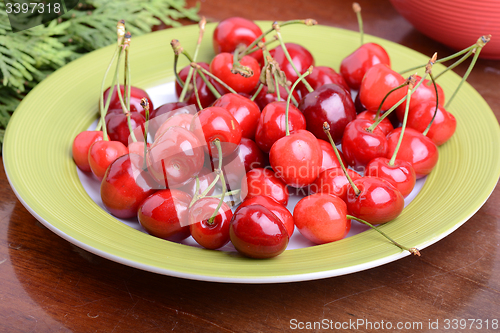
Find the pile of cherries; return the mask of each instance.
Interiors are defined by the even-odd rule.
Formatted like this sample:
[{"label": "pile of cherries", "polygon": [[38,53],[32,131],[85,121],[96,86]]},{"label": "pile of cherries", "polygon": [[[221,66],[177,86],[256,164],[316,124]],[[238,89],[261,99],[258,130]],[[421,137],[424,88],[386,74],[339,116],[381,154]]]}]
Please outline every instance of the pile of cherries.
[{"label": "pile of cherries", "polygon": [[[291,24],[315,25],[315,20],[297,20],[276,24],[264,34],[254,22],[233,16],[219,23],[213,34],[214,57],[210,64],[195,61],[204,29],[204,19],[200,23],[200,38],[193,58],[175,39],[172,44],[175,55],[176,93],[180,100],[154,108],[146,91],[130,86],[128,56],[130,35],[124,35],[124,25],[118,24],[118,45],[112,61],[125,55],[125,81],[120,85],[117,73],[112,86],[105,91],[100,101],[101,119],[97,130],[81,132],[73,142],[73,157],[78,167],[84,172],[92,172],[101,183],[100,191],[103,204],[111,214],[122,219],[135,217],[149,234],[168,240],[179,241],[191,236],[206,249],[218,249],[231,242],[241,254],[254,258],[275,257],[285,250],[295,229],[317,245],[343,239],[350,230],[352,219],[369,225],[386,223],[396,218],[403,210],[405,197],[413,190],[416,180],[429,174],[438,161],[438,146],[444,144],[454,133],[457,121],[444,107],[444,93],[434,81],[431,70],[435,57],[426,66],[425,77],[411,76],[407,79],[392,69],[389,56],[382,46],[372,43],[364,43],[342,61],[339,73],[329,66],[314,66],[314,56],[302,45],[282,42],[281,28]],[[286,208],[290,193],[304,193],[292,213]],[[178,71],[177,62],[180,56],[188,57],[190,65]],[[401,246],[377,229],[394,244],[415,254],[419,251]],[[277,42],[278,46],[269,50],[267,46]],[[266,42],[265,35],[276,34]]]}]

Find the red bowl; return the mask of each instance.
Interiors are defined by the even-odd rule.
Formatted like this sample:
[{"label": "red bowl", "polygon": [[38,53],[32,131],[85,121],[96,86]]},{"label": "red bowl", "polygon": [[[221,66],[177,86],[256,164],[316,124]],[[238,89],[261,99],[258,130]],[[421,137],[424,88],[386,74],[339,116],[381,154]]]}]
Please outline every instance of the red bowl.
[{"label": "red bowl", "polygon": [[500,59],[500,1],[494,0],[416,0],[390,0],[395,9],[405,18],[418,30],[424,34],[454,49],[458,50],[463,49],[475,43],[480,36],[489,34],[493,35],[491,41],[481,50],[480,58],[491,59]]}]

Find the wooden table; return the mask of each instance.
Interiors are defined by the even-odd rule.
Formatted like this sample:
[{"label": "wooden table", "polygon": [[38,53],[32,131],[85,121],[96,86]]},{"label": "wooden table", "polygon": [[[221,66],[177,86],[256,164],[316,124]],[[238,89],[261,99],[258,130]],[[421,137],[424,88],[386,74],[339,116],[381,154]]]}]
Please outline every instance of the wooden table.
[{"label": "wooden table", "polygon": [[[345,322],[363,320],[371,322],[374,329],[383,322],[422,323],[422,331],[429,331],[429,323],[438,320],[442,329],[446,319],[482,319],[484,332],[487,318],[491,329],[493,319],[500,319],[500,190],[498,186],[484,206],[465,224],[449,236],[424,250],[422,257],[410,257],[366,271],[339,277],[307,282],[266,285],[247,285],[198,282],[154,274],[114,263],[77,248],[42,226],[20,203],[12,191],[2,168],[0,179],[0,332],[137,332],[160,331],[197,332],[286,332],[299,327],[299,323],[326,320]],[[236,15],[252,19],[281,20],[312,17],[322,24],[356,30],[357,23],[349,1],[318,0],[304,1],[299,0],[277,1],[253,0],[201,0],[201,14],[213,21]],[[436,51],[443,55],[452,54],[451,50],[419,33],[393,9],[388,1],[368,1],[361,1],[366,32],[404,45],[429,55]],[[494,109],[496,117],[500,119],[500,61],[480,60],[468,80]],[[461,76],[467,67],[459,66],[456,70]],[[363,326],[359,331],[370,331],[369,327]]]}]

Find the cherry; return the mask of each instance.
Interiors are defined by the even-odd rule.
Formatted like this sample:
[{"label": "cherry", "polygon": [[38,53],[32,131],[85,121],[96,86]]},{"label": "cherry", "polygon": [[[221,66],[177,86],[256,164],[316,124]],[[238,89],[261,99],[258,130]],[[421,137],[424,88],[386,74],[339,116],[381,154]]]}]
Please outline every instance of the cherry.
[{"label": "cherry", "polygon": [[164,239],[174,241],[180,241],[188,237],[190,234],[188,222],[188,207],[191,201],[191,197],[187,194],[181,191],[173,189],[165,189],[157,192],[151,195],[143,201],[139,208],[137,216],[142,227],[151,235]]},{"label": "cherry", "polygon": [[151,112],[149,118],[149,132],[154,136],[161,125],[164,121],[173,116],[177,114],[185,114],[189,113],[189,109],[187,108],[188,104],[184,102],[171,102],[162,105]]},{"label": "cherry", "polygon": [[[253,21],[239,17],[231,17],[219,22],[213,33],[213,46],[216,54],[224,52],[232,53],[236,50],[238,46],[243,45],[247,46],[249,45],[262,34],[262,30]],[[262,51],[259,50],[249,54],[260,62],[262,59]],[[265,39],[262,40],[264,43]]]},{"label": "cherry", "polygon": [[[417,179],[421,178],[430,173],[438,161],[439,153],[436,145],[432,141],[432,140],[421,133],[411,128],[406,128],[397,157],[398,159],[406,161],[410,163],[414,169]],[[401,130],[401,128],[395,128],[387,137],[388,144],[387,157],[390,158],[393,154],[398,142]]]},{"label": "cherry", "polygon": [[90,167],[92,172],[100,182],[102,180],[109,165],[119,157],[128,154],[128,150],[126,146],[122,143],[117,141],[95,141],[90,147],[88,153],[88,158]]},{"label": "cherry", "polygon": [[395,188],[399,190],[404,197],[407,197],[412,191],[416,182],[416,175],[413,168],[409,162],[398,159],[397,158],[392,166],[390,163],[390,158],[378,157],[369,162],[366,166],[365,176],[369,176],[382,178],[392,184]]},{"label": "cherry", "polygon": [[[311,53],[304,47],[298,44],[292,43],[284,43],[292,60],[300,74],[304,73],[310,66],[314,66],[314,59]],[[269,52],[272,57],[279,65],[281,70],[285,72],[286,76],[291,82],[295,82],[298,78],[297,74],[288,60],[283,49],[281,45],[277,47],[269,51]]]},{"label": "cherry", "polygon": [[188,221],[191,235],[197,243],[205,248],[214,250],[220,248],[228,243],[230,239],[229,234],[230,222],[232,218],[233,214],[230,208],[227,204],[223,203],[213,218],[212,217],[219,204],[220,199],[214,198],[206,197],[198,200],[194,204],[189,210]]},{"label": "cherry", "polygon": [[295,224],[302,235],[311,241],[317,244],[324,244],[342,239],[346,236],[350,229],[351,221],[347,219],[347,206],[339,197],[325,193],[319,193],[305,197],[298,202],[294,209],[293,215]]},{"label": "cherry", "polygon": [[[209,185],[213,182],[215,178],[215,174],[210,170],[204,167],[203,167],[197,176],[198,178],[199,188],[197,193],[196,190],[196,180],[197,179],[193,178],[182,184],[178,185],[174,185],[173,188],[180,190],[186,193],[192,197],[194,197],[196,194],[201,195],[205,190],[209,188]],[[212,187],[207,193],[206,195],[209,196],[213,194],[215,190],[215,187]]]},{"label": "cherry", "polygon": [[169,127],[153,144],[147,153],[147,157],[148,169],[152,177],[161,184],[167,187],[169,186],[180,184],[197,175],[203,167],[204,159],[204,153],[202,144],[193,133],[181,127]]},{"label": "cherry", "polygon": [[[137,87],[131,86],[130,112],[138,112],[145,116],[145,112],[143,108],[140,103],[142,98],[146,98],[148,101],[151,110],[153,108],[153,104],[149,96],[146,91]],[[108,113],[124,113],[121,105],[116,87],[114,87],[113,92],[109,106]],[[104,104],[106,104],[109,93],[110,88],[107,88],[103,95]],[[120,84],[120,90],[125,102],[125,97],[124,86]]]},{"label": "cherry", "polygon": [[[324,66],[317,66],[313,68],[312,73],[307,76],[306,79],[310,86],[315,90],[324,85],[332,83],[336,84],[344,88],[350,96],[350,88],[347,84],[342,76],[336,72],[333,68]],[[306,96],[309,92],[304,84],[300,81],[298,88],[302,96]]]},{"label": "cherry", "polygon": [[356,170],[361,170],[368,162],[377,157],[386,156],[388,152],[388,144],[387,139],[383,131],[376,126],[372,133],[367,130],[374,122],[370,120],[362,119],[356,119],[346,126],[342,140],[342,150],[347,163]]},{"label": "cherry", "polygon": [[350,186],[347,191],[347,210],[354,216],[361,219],[366,220],[373,224],[378,224],[385,223],[394,219],[401,214],[404,207],[404,199],[402,194],[391,184],[383,179],[375,177],[363,177],[353,182],[359,191],[359,193]]},{"label": "cherry", "polygon": [[[452,114],[445,110],[443,106],[439,105],[437,111],[436,115],[431,126],[426,135],[429,138],[438,146],[443,144],[454,134],[456,127],[456,119]],[[423,133],[432,119],[436,108],[435,102],[429,101],[414,106],[410,111],[408,117],[408,127],[412,128]]]},{"label": "cherry", "polygon": [[218,152],[213,146],[214,140],[218,139],[221,143],[223,156],[227,156],[236,150],[241,140],[242,134],[241,128],[237,120],[226,110],[220,107],[209,107],[198,112],[193,118],[191,123],[190,130],[197,136],[200,141],[205,144],[205,150],[212,156],[218,157]]},{"label": "cherry", "polygon": [[[286,102],[282,101],[280,102],[273,102],[267,105],[262,111],[257,127],[255,138],[256,143],[262,151],[266,153],[269,152],[273,144],[279,139],[286,135],[286,124],[285,120],[286,106]],[[306,121],[304,116],[297,108],[290,104],[289,109],[289,118],[288,122],[290,133],[294,133],[297,131],[306,129]]]},{"label": "cherry", "polygon": [[335,84],[327,84],[304,96],[299,105],[299,109],[301,110],[305,117],[307,125],[307,129],[314,134],[317,138],[327,140],[327,135],[322,131],[322,126],[325,121],[330,125],[330,131],[336,144],[340,143],[345,128],[348,123],[356,118],[356,111],[350,95],[345,89]]},{"label": "cherry", "polygon": [[[255,98],[255,101],[261,110],[262,110],[270,103],[278,101],[276,92],[272,93],[269,93],[268,90],[267,86],[262,86],[262,88]],[[288,97],[288,93],[285,87],[279,85],[280,98],[285,101]],[[292,94],[296,100],[297,101],[301,100],[298,94],[295,90]]]},{"label": "cherry", "polygon": [[[130,131],[126,114],[120,113],[108,113],[105,118],[107,130],[107,133],[112,141],[118,141],[122,143],[127,146],[129,142]],[[146,122],[145,117],[138,112],[130,112],[130,122],[132,131],[138,127],[141,127],[141,130],[144,131],[144,123]]]},{"label": "cherry", "polygon": [[287,205],[289,197],[289,193],[285,183],[279,178],[275,174],[272,170],[257,168],[248,172],[241,183],[241,191],[240,195],[242,201],[249,199],[256,196],[267,196],[272,198],[283,205]]},{"label": "cherry", "polygon": [[[388,117],[383,119],[377,126],[385,135],[389,134],[394,128],[390,120],[389,121],[390,116]],[[369,120],[374,121],[376,117],[376,111],[363,111],[357,115],[356,119],[365,119]]]},{"label": "cherry", "polygon": [[[436,106],[436,94],[435,89],[430,80],[424,78],[424,82],[418,86],[416,90],[412,94],[410,105],[410,115],[413,109],[420,105],[424,103],[430,103]],[[398,119],[402,122],[403,120],[405,109],[405,102],[397,107],[395,111]],[[437,85],[439,105],[444,105],[445,99],[444,92],[440,86],[436,84]],[[422,78],[416,74],[416,80],[417,84]]]},{"label": "cherry", "polygon": [[157,130],[154,139],[155,141],[160,138],[163,134],[169,127],[176,126],[184,128],[187,130],[190,130],[190,126],[193,118],[194,116],[191,114],[178,114],[169,118],[162,123]]},{"label": "cherry", "polygon": [[[335,168],[340,167],[340,164],[333,148],[330,143],[320,139],[317,139],[322,151],[322,164],[320,170],[320,172],[331,168]],[[343,155],[340,151],[339,153],[342,160],[344,164],[347,164]]]},{"label": "cherry", "polygon": [[354,103],[356,111],[358,114],[364,111],[366,111],[366,107],[362,104],[360,100],[360,96],[358,92],[354,100]]},{"label": "cherry", "polygon": [[276,141],[271,148],[269,157],[271,165],[277,176],[281,178],[288,185],[299,188],[309,185],[318,177],[321,169],[323,152],[315,136],[307,130],[298,130],[296,133],[288,135]]},{"label": "cherry", "polygon": [[279,218],[266,208],[260,205],[252,205],[243,208],[233,215],[230,227],[230,238],[233,245],[239,252],[245,256],[258,259],[275,257],[285,251],[288,244],[289,238],[287,230]]},{"label": "cherry", "polygon": [[[309,190],[313,193],[326,193],[338,196],[340,198],[345,202],[347,201],[347,190],[350,186],[349,182],[343,171],[341,167],[327,169],[321,172],[317,179],[310,185]],[[350,169],[345,169],[353,181],[361,178],[361,175],[354,171]]]},{"label": "cherry", "polygon": [[366,72],[375,65],[380,64],[386,64],[389,68],[391,64],[389,56],[383,47],[374,43],[366,43],[362,45],[352,53],[342,60],[340,67],[340,72],[343,77],[350,88],[357,90],[359,89]]},{"label": "cherry", "polygon": [[137,216],[138,209],[140,205],[147,197],[155,192],[154,187],[154,183],[146,173],[140,171],[132,165],[130,154],[126,154],[118,158],[109,166],[101,183],[100,189],[100,193],[102,201],[107,210],[113,215],[119,218],[131,218]]},{"label": "cherry", "polygon": [[258,83],[260,75],[260,66],[257,60],[249,56],[245,56],[239,61],[239,65],[247,67],[251,70],[253,74],[244,76],[232,73],[233,63],[233,55],[225,52],[224,53],[220,53],[215,56],[210,64],[210,72],[212,73],[226,83],[226,84],[237,92],[248,93],[252,92]]},{"label": "cherry", "polygon": [[287,231],[290,238],[294,231],[294,220],[292,215],[288,209],[283,205],[279,203],[271,197],[265,196],[255,196],[242,202],[235,212],[236,213],[244,207],[255,205],[260,205],[265,207],[268,209],[282,221]]},{"label": "cherry", "polygon": [[267,158],[253,140],[246,138],[242,138],[240,142],[238,153],[239,157],[243,161],[245,169],[245,173],[249,171],[256,168],[264,168],[267,164]]},{"label": "cherry", "polygon": [[[360,87],[359,94],[361,103],[365,106],[367,110],[373,111],[377,111],[385,95],[391,90],[403,84],[405,80],[401,75],[394,71],[384,64],[377,64],[370,68],[366,73]],[[382,106],[383,111],[388,110],[406,95],[406,90],[402,88],[395,91],[387,97]]]},{"label": "cherry", "polygon": [[88,157],[89,153],[89,148],[94,142],[103,140],[103,131],[83,131],[76,136],[73,142],[72,149],[72,155],[76,165],[81,170],[85,172],[90,172],[91,170]]},{"label": "cherry", "polygon": [[256,129],[260,115],[260,110],[257,104],[246,97],[237,94],[230,93],[223,95],[214,102],[212,106],[221,107],[227,110],[239,123],[242,130],[242,137],[252,139],[254,138]]}]

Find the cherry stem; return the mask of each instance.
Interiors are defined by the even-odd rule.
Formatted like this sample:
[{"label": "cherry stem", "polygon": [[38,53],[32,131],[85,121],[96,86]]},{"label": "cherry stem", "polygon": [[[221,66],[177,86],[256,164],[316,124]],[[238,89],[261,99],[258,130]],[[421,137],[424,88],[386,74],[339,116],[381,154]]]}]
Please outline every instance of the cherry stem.
[{"label": "cherry stem", "polygon": [[219,160],[219,167],[217,170],[217,174],[220,175],[220,179],[222,184],[222,191],[219,203],[208,222],[209,225],[214,223],[214,220],[218,213],[221,207],[225,197],[227,189],[226,186],[225,178],[222,171],[222,151],[221,144],[219,139],[213,140],[213,144],[217,147]]},{"label": "cherry stem", "polygon": [[370,223],[354,216],[350,215],[346,215],[347,219],[355,220],[360,222],[366,225],[375,230],[382,235],[387,239],[393,244],[401,249],[405,251],[409,251],[411,254],[415,255],[420,256],[420,253],[418,249],[414,247],[413,248],[409,248],[402,245],[398,243],[378,228],[374,226]]},{"label": "cherry stem", "polygon": [[[250,44],[246,47],[246,48],[240,55],[241,58],[250,50],[254,48],[264,37],[273,31],[274,31],[274,25],[272,28],[268,30],[263,33]],[[308,26],[316,25],[318,23],[314,20],[312,19],[306,19],[304,20],[291,20],[280,23],[281,28],[282,27],[287,25],[296,24],[304,24]]]},{"label": "cherry stem", "polygon": [[195,94],[196,101],[200,110],[202,110],[203,109],[199,95],[199,94],[196,82],[196,75],[198,71],[194,71],[193,74],[193,81],[196,83],[193,86],[194,90],[194,94]]},{"label": "cherry stem", "polygon": [[[117,67],[115,72],[116,78],[116,84],[117,92],[121,107],[122,107],[123,112],[127,119],[127,123],[129,130],[130,136],[133,142],[137,142],[137,140],[134,133],[131,122],[130,109],[125,105],[119,84],[119,71],[118,69],[120,64],[121,52],[118,58],[118,60]],[[124,43],[123,47],[124,53],[128,49],[128,45]],[[124,91],[128,88],[124,86]],[[127,34],[126,36],[125,40],[127,40]]]},{"label": "cherry stem", "polygon": [[173,67],[176,80],[183,89],[185,85],[185,84],[182,79],[181,79],[177,70],[177,67],[179,56],[183,51],[183,49],[178,40],[174,39],[170,43],[174,52],[174,65]]},{"label": "cherry stem", "polygon": [[297,101],[291,92],[288,86],[284,86],[285,90],[286,88],[287,94],[292,96],[291,99],[291,100],[294,105],[294,106],[298,107],[298,103]]},{"label": "cherry stem", "polygon": [[181,87],[182,88],[184,88],[184,83],[180,77],[178,72],[177,71],[177,67],[179,56],[180,55],[176,54],[174,56],[174,63],[173,68],[175,77],[177,82]]},{"label": "cherry stem", "polygon": [[[276,22],[273,23],[273,28],[276,32],[279,41],[285,55],[290,64],[293,68],[297,76],[300,76],[301,74],[298,70],[291,57],[287,49],[280,32],[280,25]],[[303,77],[302,81],[308,91],[309,92],[313,92],[314,90],[308,82]]]},{"label": "cherry stem", "polygon": [[[313,66],[310,66],[307,71],[303,74],[295,81],[290,90],[287,100],[285,114],[285,124],[286,136],[290,135],[289,128],[289,108],[292,95],[295,88],[298,84],[304,78],[308,75],[312,73],[313,69]],[[276,87],[278,88],[276,92],[279,99],[279,86]]]},{"label": "cherry stem", "polygon": [[261,91],[263,89],[264,85],[261,83],[260,83],[258,88],[254,94],[251,98],[251,101],[254,101]]},{"label": "cherry stem", "polygon": [[100,131],[102,127],[102,122],[100,117],[97,125],[97,127],[96,125],[95,131]]},{"label": "cherry stem", "polygon": [[435,79],[432,74],[433,73],[429,73],[429,75],[430,77],[435,90],[436,98],[436,105],[434,113],[432,118],[426,129],[424,130],[423,135],[426,136],[431,127],[434,120],[436,116],[439,104],[439,97],[436,82],[435,84]]},{"label": "cherry stem", "polygon": [[146,98],[142,98],[140,103],[143,108],[144,108],[146,121],[144,126],[144,149],[143,166],[143,170],[147,170],[147,164],[146,160],[147,152],[147,142],[149,115],[149,103],[147,99]]},{"label": "cherry stem", "polygon": [[330,132],[330,125],[326,122],[324,122],[323,126],[323,130],[327,136],[332,147],[333,147],[335,154],[342,169],[346,178],[355,192],[356,196],[358,196],[361,192],[357,186],[354,183],[352,179],[347,172],[339,153],[337,148],[334,142]]},{"label": "cherry stem", "polygon": [[[204,74],[208,76],[213,79],[220,84],[230,92],[236,94],[237,94],[237,92],[218,77],[216,76],[212,73],[196,63],[191,63],[191,66],[194,67],[200,72],[201,70],[202,74]],[[214,88],[215,92],[214,95],[216,98],[220,98],[221,94]],[[211,83],[209,84],[213,87]]]},{"label": "cherry stem", "polygon": [[361,7],[358,2],[354,2],[352,6],[353,10],[356,14],[359,28],[361,46],[362,45],[364,44],[364,39],[363,22],[361,14]]},{"label": "cherry stem", "polygon": [[261,45],[258,44],[258,45],[254,47],[250,50],[247,51],[246,49],[243,51],[242,56],[248,55],[261,49],[265,46],[268,46],[273,43],[277,41],[277,37],[275,36],[273,36],[272,40],[266,42]]},{"label": "cherry stem", "polygon": [[395,91],[408,85],[409,81],[407,79],[404,83],[390,90],[384,97],[377,110],[375,120],[378,120],[379,118],[382,107],[385,101],[388,97],[391,94]]},{"label": "cherry stem", "polygon": [[114,61],[119,53],[121,54],[121,45],[118,45],[106,70],[101,84],[100,101],[100,105],[101,113],[100,122],[102,126],[103,132],[103,140],[108,140],[107,135],[107,131],[105,123],[105,116],[109,107],[112,95],[114,91],[114,82],[115,78],[113,75],[113,81],[110,87],[109,93],[108,94],[108,98],[104,106],[104,88],[106,79],[109,72]]},{"label": "cherry stem", "polygon": [[404,117],[400,135],[394,152],[389,162],[389,165],[392,166],[394,165],[397,155],[398,152],[402,142],[407,122],[411,97],[413,88],[415,83],[415,79],[413,76],[408,86],[406,98],[406,103]]},{"label": "cherry stem", "polygon": [[468,52],[461,58],[451,65],[437,75],[436,76],[434,79],[436,80],[441,76],[450,70],[452,70],[453,69],[464,61],[473,53],[475,49],[473,49]]},{"label": "cherry stem", "polygon": [[[280,91],[279,86],[278,79],[276,75],[274,75],[274,78],[276,90],[275,92],[277,97],[277,101],[281,101]],[[287,103],[289,103],[288,101]]]}]

